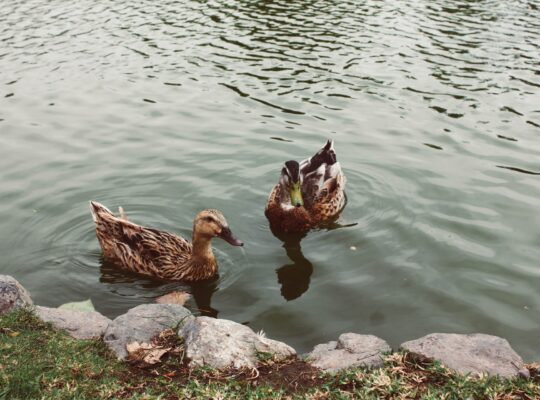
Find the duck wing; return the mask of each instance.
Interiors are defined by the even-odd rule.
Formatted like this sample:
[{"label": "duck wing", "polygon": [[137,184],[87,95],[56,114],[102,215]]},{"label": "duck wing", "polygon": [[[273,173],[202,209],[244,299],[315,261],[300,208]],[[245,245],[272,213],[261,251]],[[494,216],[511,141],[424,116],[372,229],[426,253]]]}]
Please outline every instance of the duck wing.
[{"label": "duck wing", "polygon": [[148,275],[162,275],[165,270],[174,269],[188,260],[192,253],[192,245],[186,240],[176,235],[150,228],[146,228],[117,217],[104,206],[96,202],[92,202],[90,207],[96,227],[96,233],[105,256],[125,268],[136,272]]},{"label": "duck wing", "polygon": [[324,146],[313,156],[304,160],[300,164],[300,174],[304,176],[304,177],[317,170],[318,170],[321,165],[331,166],[337,162],[337,159],[335,151],[333,147],[333,140],[328,140]]},{"label": "duck wing", "polygon": [[341,167],[337,159],[332,140],[328,140],[325,145],[313,156],[305,160],[300,163],[300,173],[302,177],[302,194],[307,208],[311,208],[317,201],[324,201],[328,194],[333,192],[339,187],[343,187],[345,181],[339,180],[342,176]]},{"label": "duck wing", "polygon": [[344,190],[346,180],[344,175],[342,173],[338,162],[336,165],[340,168],[335,168],[332,172],[338,175],[331,177],[325,181],[322,188],[315,199],[312,211],[322,221],[336,217],[344,207],[346,202],[346,198]]}]

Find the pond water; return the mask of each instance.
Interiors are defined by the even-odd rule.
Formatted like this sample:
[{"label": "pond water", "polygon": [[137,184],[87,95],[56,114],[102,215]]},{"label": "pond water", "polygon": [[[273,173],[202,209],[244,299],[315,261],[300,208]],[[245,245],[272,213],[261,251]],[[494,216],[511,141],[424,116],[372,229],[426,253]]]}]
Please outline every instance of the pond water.
[{"label": "pond water", "polygon": [[[303,352],[346,331],[375,334],[394,345],[433,332],[482,332],[503,336],[528,360],[540,358],[540,3],[536,1],[254,1],[161,1],[117,2],[89,0],[14,0],[0,1],[0,273],[13,275],[31,292],[36,303],[49,306],[91,298],[98,310],[111,318],[174,289],[193,292],[188,308],[244,323]],[[88,200],[97,200],[114,210],[121,204],[132,221],[189,237],[193,216],[204,207],[222,209],[234,233],[247,244],[242,249],[214,240],[221,273],[217,281],[194,286],[150,280],[121,272],[103,262],[88,208]],[[285,159],[302,159],[316,152],[327,138],[333,138],[347,181],[348,203],[335,229],[313,231],[300,240],[280,240],[271,233],[263,213],[266,199]]]}]

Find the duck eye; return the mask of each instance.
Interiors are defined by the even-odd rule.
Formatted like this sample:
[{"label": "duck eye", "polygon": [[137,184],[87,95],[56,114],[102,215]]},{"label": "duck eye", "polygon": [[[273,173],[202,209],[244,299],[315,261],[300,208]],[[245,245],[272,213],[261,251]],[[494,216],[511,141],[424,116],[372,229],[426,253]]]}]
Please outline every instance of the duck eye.
[{"label": "duck eye", "polygon": [[214,217],[207,216],[203,218],[204,221],[209,222],[215,222],[213,218]]}]

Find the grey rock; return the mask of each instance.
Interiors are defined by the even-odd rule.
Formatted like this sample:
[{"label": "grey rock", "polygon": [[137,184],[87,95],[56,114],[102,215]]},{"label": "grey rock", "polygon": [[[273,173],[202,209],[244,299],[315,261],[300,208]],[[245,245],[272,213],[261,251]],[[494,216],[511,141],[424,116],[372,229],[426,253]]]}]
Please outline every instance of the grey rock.
[{"label": "grey rock", "polygon": [[34,309],[39,318],[46,322],[50,322],[56,328],[65,330],[73,337],[79,339],[88,339],[102,336],[111,320],[105,317],[101,314],[95,311],[79,311],[66,309],[52,308],[38,306]]},{"label": "grey rock", "polygon": [[383,353],[392,351],[387,342],[373,335],[364,335],[353,333],[345,333],[340,335],[337,342],[333,341],[315,346],[312,352],[307,355],[306,361],[312,365],[328,372],[336,372],[343,369],[355,367],[367,367],[374,368],[383,366],[382,352]]},{"label": "grey rock", "polygon": [[447,367],[460,373],[477,375],[483,373],[490,375],[497,375],[501,377],[516,377],[524,367],[523,359],[511,348],[507,340],[499,337],[483,334],[454,334],[434,333],[421,338],[403,343],[400,347],[416,355],[438,361]]},{"label": "grey rock", "polygon": [[519,376],[523,378],[528,379],[531,377],[529,369],[525,368],[523,368],[518,371],[518,376]]},{"label": "grey rock", "polygon": [[281,360],[296,355],[296,351],[291,347],[281,342],[269,339],[252,331],[249,327],[232,321],[205,317],[197,317],[186,324],[179,331],[179,335],[183,337],[186,348],[186,355],[190,361],[190,367],[203,366],[210,366],[217,369],[250,367],[254,368],[258,364],[260,353],[266,353],[272,356],[274,360]]},{"label": "grey rock", "polygon": [[26,307],[32,306],[33,303],[28,292],[17,280],[10,276],[6,275],[0,275],[0,315],[4,314],[16,309]]},{"label": "grey rock", "polygon": [[179,325],[183,324],[194,318],[189,310],[180,305],[170,304],[144,304],[131,309],[125,314],[119,316],[110,323],[106,330],[103,338],[105,343],[115,352],[119,359],[125,359],[127,356],[126,345],[134,341],[143,342],[148,342],[152,337],[169,328],[175,328]]}]

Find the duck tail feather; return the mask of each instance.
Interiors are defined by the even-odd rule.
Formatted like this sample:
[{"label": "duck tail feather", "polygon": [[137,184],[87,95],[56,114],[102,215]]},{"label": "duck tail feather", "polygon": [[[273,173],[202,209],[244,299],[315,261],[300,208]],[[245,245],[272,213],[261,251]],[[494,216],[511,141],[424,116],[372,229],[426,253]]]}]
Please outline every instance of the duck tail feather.
[{"label": "duck tail feather", "polygon": [[128,219],[127,215],[124,210],[122,206],[119,206],[118,209],[119,214],[120,218],[126,221],[128,221]]},{"label": "duck tail feather", "polygon": [[322,148],[326,151],[334,151],[333,144],[333,139],[328,139],[324,147]]},{"label": "duck tail feather", "polygon": [[323,147],[313,156],[303,161],[300,165],[301,174],[306,175],[313,171],[317,170],[320,166],[324,164],[330,166],[336,163],[337,159],[335,151],[333,145],[333,140],[329,139]]},{"label": "duck tail feather", "polygon": [[90,209],[92,216],[94,222],[97,223],[99,218],[100,218],[100,215],[104,214],[108,214],[113,215],[113,214],[108,208],[101,204],[95,201],[90,201]]}]

